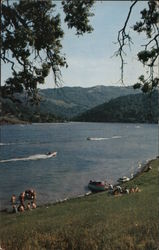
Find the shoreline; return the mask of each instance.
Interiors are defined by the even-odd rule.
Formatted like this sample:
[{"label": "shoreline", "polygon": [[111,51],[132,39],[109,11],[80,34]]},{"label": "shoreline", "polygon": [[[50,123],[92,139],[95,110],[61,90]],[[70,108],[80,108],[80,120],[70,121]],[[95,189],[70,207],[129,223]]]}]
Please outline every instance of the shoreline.
[{"label": "shoreline", "polygon": [[0,126],[9,125],[25,125],[37,123],[41,124],[41,123],[45,124],[50,123],[81,123],[109,123],[130,124],[139,124],[156,125],[159,123],[157,122],[150,122],[134,121],[135,122],[127,121],[106,121],[102,122],[96,121],[80,121],[68,120],[61,118],[61,120],[54,121],[48,122],[50,121],[39,121],[41,122],[35,121],[31,121],[21,120],[16,117],[8,117],[2,116],[0,119]]},{"label": "shoreline", "polygon": [[[108,190],[105,190],[101,192],[96,192],[94,193],[90,191],[87,192],[83,194],[78,195],[78,196],[67,198],[61,199],[57,201],[44,204],[38,205],[37,204],[37,208],[41,208],[53,206],[63,203],[67,202],[68,201],[75,200],[88,197],[89,196],[100,193],[108,192]],[[125,182],[128,183],[135,179],[139,176],[144,172],[148,172],[149,168],[151,163],[156,160],[159,159],[159,156],[155,156],[157,157],[149,160],[144,164],[143,165],[139,170],[135,172],[133,176],[129,181]],[[9,208],[3,208],[5,209],[0,209],[0,213],[12,213],[9,210]],[[115,187],[119,185],[122,187],[123,184],[126,184],[124,183],[119,184],[119,182],[115,182],[113,185],[113,187]]]},{"label": "shoreline", "polygon": [[9,125],[23,125],[26,124],[24,125],[28,124],[32,124],[28,121],[24,121],[19,119],[15,117],[1,117],[0,120],[0,126]]},{"label": "shoreline", "polygon": [[[1,238],[1,248],[10,250],[15,249],[72,249],[81,249],[85,250],[92,249],[126,249],[139,249],[143,250],[148,249],[157,249],[159,242],[158,235],[159,231],[158,218],[158,203],[159,191],[158,187],[159,157],[153,159],[146,163],[142,169],[143,173],[129,182],[123,184],[122,190],[130,190],[130,192],[113,193],[109,192],[102,192],[83,198],[79,198],[71,199],[61,204],[50,204],[22,213],[1,213],[1,226],[0,230]],[[151,166],[151,170],[147,172],[147,166]]]}]

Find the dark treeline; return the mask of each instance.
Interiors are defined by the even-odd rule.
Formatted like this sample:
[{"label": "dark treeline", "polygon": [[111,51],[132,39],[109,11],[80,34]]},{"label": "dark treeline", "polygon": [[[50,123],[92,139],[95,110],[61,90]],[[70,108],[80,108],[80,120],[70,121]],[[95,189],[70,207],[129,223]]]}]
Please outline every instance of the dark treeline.
[{"label": "dark treeline", "polygon": [[150,94],[143,94],[129,95],[121,97],[119,97],[108,102],[98,106],[74,118],[75,121],[96,122],[131,122],[152,123],[157,123],[159,115],[158,102],[158,95],[157,91],[155,91]]}]

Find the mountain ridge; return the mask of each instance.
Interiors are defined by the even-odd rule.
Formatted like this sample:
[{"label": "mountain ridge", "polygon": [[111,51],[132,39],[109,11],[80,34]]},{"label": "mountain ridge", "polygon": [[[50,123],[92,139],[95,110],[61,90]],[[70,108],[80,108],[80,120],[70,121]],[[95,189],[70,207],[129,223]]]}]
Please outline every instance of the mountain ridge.
[{"label": "mountain ridge", "polygon": [[[40,90],[39,92],[41,95],[44,101],[41,102],[41,109],[43,109],[46,105],[50,110],[51,106],[53,110],[55,115],[57,114],[63,117],[63,118],[67,118],[69,119],[80,113],[81,113],[91,108],[110,100],[115,98],[119,96],[126,95],[131,93],[134,94],[139,92],[135,91],[132,86],[130,87],[107,86],[100,85],[101,86],[97,86],[99,85],[91,87],[87,88],[77,87],[63,87],[63,88]],[[62,102],[58,103],[62,100]]]},{"label": "mountain ridge", "polygon": [[40,89],[39,93],[41,100],[38,105],[31,105],[26,98],[25,94],[21,95],[16,95],[17,103],[12,100],[4,98],[1,98],[2,111],[2,115],[5,116],[7,115],[15,117],[21,120],[32,122],[53,122],[66,120],[70,120],[74,117],[86,111],[99,105],[121,96],[126,96],[124,95],[139,93],[139,91],[135,91],[132,86],[126,87],[96,85],[92,87],[87,88],[77,87],[67,87],[52,89]]}]

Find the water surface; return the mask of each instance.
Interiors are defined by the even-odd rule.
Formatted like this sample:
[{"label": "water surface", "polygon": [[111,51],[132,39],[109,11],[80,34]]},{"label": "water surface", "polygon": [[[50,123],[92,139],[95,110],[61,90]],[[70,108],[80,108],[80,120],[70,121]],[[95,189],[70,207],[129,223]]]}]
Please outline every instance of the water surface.
[{"label": "water surface", "polygon": [[[50,124],[14,125],[1,126],[0,159],[0,193],[1,209],[9,205],[10,196],[14,193],[17,195],[21,192],[29,188],[34,188],[37,192],[37,204],[43,204],[83,194],[88,191],[87,186],[90,179],[99,180],[106,180],[113,184],[121,175],[129,175],[137,170],[138,163],[157,156],[157,142],[157,125],[139,124],[105,123],[54,123]],[[50,151],[57,151],[57,156],[54,158],[47,158],[43,155]],[[40,158],[36,159],[36,155],[40,155]],[[88,136],[92,140],[87,140]],[[34,160],[28,157],[34,158]]]}]

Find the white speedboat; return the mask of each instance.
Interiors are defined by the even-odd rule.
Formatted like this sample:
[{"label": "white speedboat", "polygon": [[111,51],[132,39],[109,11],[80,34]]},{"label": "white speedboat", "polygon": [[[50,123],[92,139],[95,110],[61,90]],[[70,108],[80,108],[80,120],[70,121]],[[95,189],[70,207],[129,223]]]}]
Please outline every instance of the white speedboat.
[{"label": "white speedboat", "polygon": [[131,179],[128,177],[124,176],[120,178],[119,177],[118,182],[123,183],[129,181]]},{"label": "white speedboat", "polygon": [[57,154],[57,152],[49,152],[46,154],[48,158],[55,157]]}]

